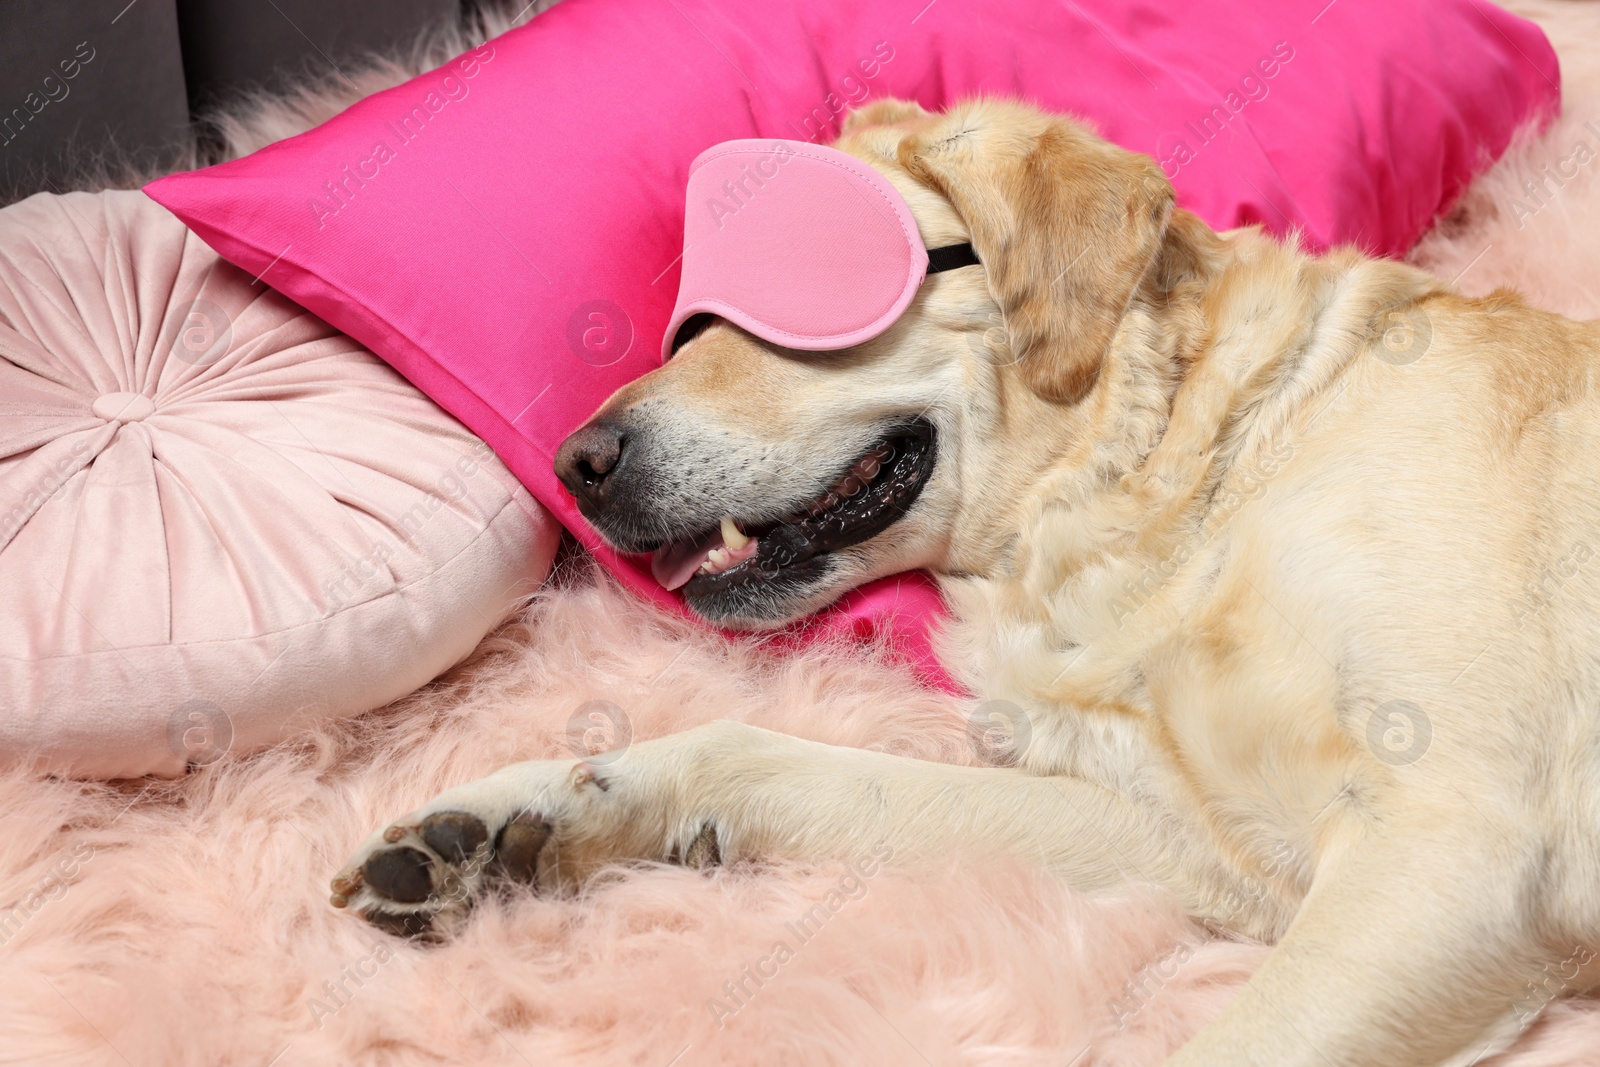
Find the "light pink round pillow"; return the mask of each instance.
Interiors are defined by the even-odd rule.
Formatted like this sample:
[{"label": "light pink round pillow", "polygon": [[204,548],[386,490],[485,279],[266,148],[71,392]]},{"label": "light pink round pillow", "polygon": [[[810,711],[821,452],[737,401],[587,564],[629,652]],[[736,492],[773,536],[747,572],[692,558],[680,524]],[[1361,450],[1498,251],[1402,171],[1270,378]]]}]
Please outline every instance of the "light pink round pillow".
[{"label": "light pink round pillow", "polygon": [[163,208],[138,191],[36,196],[0,211],[0,760],[99,778],[171,773],[280,740],[319,720],[367,711],[403,695],[455,664],[548,574],[559,527],[481,441],[363,347],[217,255]]}]

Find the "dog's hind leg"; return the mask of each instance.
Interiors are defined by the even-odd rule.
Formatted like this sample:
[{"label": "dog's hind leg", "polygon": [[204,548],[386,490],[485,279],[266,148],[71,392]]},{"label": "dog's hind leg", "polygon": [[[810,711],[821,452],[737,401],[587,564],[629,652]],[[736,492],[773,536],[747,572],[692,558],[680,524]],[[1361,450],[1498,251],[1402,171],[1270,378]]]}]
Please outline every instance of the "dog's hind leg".
[{"label": "dog's hind leg", "polygon": [[1594,957],[1581,944],[1559,948],[1548,935],[1536,942],[1533,929],[1542,911],[1537,889],[1542,852],[1530,837],[1475,822],[1467,811],[1424,821],[1413,816],[1353,828],[1343,844],[1328,851],[1296,918],[1270,956],[1226,1011],[1167,1062],[1166,1067],[1267,1064],[1273,1067],[1466,1067],[1503,1049],[1554,994],[1534,996],[1557,970],[1571,978]]},{"label": "dog's hind leg", "polygon": [[448,934],[461,921],[479,888],[499,877],[533,883],[544,890],[576,885],[603,865],[638,860],[704,863],[737,858],[859,858],[888,848],[897,856],[936,856],[963,845],[993,847],[1031,858],[1085,889],[1142,880],[1168,887],[1195,911],[1204,911],[1203,886],[1216,883],[1191,871],[1202,851],[1171,840],[1174,829],[1109,790],[1075,778],[1032,776],[1010,769],[959,767],[822,744],[731,722],[720,722],[633,746],[612,761],[540,761],[513,765],[479,781],[455,788],[371,836],[334,881],[335,904],[353,906],[373,921],[401,932]]}]

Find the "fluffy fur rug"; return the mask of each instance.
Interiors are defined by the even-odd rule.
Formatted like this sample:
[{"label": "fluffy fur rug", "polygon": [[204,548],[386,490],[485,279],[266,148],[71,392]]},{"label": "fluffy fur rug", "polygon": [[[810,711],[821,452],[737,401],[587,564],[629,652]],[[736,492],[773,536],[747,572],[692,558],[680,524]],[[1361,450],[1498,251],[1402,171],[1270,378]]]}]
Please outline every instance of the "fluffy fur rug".
[{"label": "fluffy fur rug", "polygon": [[[0,906],[0,973],[0,1064],[290,1064],[818,1064],[1153,1065],[1223,1007],[1265,955],[1263,947],[1210,939],[1153,891],[1087,898],[1013,860],[967,853],[925,866],[827,863],[696,873],[673,867],[620,872],[575,900],[517,898],[484,906],[462,939],[427,949],[382,936],[327,905],[327,878],[371,826],[456,783],[517,759],[566,756],[568,720],[585,701],[607,699],[623,709],[637,739],[727,716],[826,741],[955,762],[970,760],[960,702],[922,689],[875,649],[833,649],[781,660],[644,609],[570,556],[543,594],[448,677],[392,707],[245,760],[226,760],[178,781],[95,784],[0,775]],[[1540,304],[1579,317],[1600,317],[1600,159],[1529,193],[1581,141],[1600,146],[1600,3],[1527,0],[1512,5],[1546,24],[1566,65],[1567,116],[1500,162],[1414,252],[1415,260],[1475,293],[1511,284]],[[230,155],[324,120],[356,96],[393,83],[467,45],[461,38],[434,41],[405,63],[377,63],[354,81],[237,111],[217,127]],[[1562,998],[1556,977],[1521,1006],[1549,1006],[1511,1052],[1488,1063],[1536,1067],[1600,1063],[1600,1000]]]}]

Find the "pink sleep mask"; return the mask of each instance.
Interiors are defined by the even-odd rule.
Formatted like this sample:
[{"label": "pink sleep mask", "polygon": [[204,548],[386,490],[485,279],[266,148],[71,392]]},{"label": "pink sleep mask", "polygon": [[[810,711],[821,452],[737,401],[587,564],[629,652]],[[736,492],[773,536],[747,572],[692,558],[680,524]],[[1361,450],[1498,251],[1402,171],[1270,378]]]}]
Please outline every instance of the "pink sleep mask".
[{"label": "pink sleep mask", "polygon": [[663,360],[694,333],[683,328],[694,316],[718,316],[771,343],[794,349],[831,351],[862,343],[882,333],[905,311],[927,273],[980,263],[969,244],[926,250],[906,200],[878,171],[844,152],[795,140],[745,139],[723,142],[701,153],[690,166],[680,289],[663,341]]}]

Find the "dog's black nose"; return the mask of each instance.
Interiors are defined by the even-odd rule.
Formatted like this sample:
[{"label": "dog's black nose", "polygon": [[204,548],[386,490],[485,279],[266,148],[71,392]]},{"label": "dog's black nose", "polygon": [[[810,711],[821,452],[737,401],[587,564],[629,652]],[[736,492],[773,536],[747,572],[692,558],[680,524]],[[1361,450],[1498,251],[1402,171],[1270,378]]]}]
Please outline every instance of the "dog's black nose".
[{"label": "dog's black nose", "polygon": [[618,423],[602,419],[583,425],[562,443],[554,459],[554,468],[560,482],[582,503],[597,511],[604,508],[609,475],[620,465],[627,436]]}]

